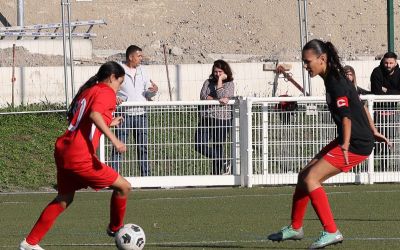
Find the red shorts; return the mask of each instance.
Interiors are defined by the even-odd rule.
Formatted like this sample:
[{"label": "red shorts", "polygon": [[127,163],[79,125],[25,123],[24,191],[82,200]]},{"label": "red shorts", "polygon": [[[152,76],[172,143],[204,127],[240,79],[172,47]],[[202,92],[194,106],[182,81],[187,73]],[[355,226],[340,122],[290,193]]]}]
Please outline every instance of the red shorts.
[{"label": "red shorts", "polygon": [[333,141],[321,150],[323,153],[323,159],[324,159],[330,163],[330,164],[339,169],[343,172],[347,172],[352,168],[362,162],[369,157],[365,155],[359,155],[348,151],[348,157],[349,163],[347,166],[345,163],[343,152],[340,147],[336,141]]},{"label": "red shorts", "polygon": [[101,162],[97,158],[93,158],[93,163],[76,163],[71,166],[66,166],[62,159],[56,157],[57,173],[57,180],[58,192],[61,194],[66,194],[74,192],[80,189],[90,187],[96,190],[99,190],[112,185],[117,179],[119,175],[115,170]]}]

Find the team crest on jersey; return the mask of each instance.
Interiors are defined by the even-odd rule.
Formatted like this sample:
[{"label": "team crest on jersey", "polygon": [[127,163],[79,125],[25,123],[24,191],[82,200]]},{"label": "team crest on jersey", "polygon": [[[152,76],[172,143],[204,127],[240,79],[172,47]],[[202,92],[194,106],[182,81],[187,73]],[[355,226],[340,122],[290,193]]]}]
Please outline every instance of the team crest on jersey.
[{"label": "team crest on jersey", "polygon": [[344,107],[348,107],[349,106],[348,103],[348,98],[345,96],[341,96],[343,97],[338,97],[336,103],[338,108]]}]

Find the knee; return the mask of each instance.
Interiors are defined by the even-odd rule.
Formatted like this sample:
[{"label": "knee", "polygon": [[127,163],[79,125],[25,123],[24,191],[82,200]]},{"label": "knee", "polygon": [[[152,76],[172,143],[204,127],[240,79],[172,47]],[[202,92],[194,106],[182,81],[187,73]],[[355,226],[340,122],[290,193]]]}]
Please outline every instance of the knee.
[{"label": "knee", "polygon": [[68,196],[63,195],[59,196],[56,197],[55,202],[59,203],[65,210],[73,201],[74,199],[74,196],[66,195]]},{"label": "knee", "polygon": [[130,183],[126,180],[125,180],[119,191],[122,196],[128,196],[128,195],[132,189],[132,187]]}]

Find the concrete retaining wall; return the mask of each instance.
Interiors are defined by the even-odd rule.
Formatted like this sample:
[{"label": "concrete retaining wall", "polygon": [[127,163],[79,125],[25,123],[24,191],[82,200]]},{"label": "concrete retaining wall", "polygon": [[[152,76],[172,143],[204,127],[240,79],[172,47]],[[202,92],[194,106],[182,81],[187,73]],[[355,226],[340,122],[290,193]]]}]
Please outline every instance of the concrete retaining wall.
[{"label": "concrete retaining wall", "polygon": [[[16,69],[15,100],[16,104],[28,104],[42,102],[65,102],[65,96],[64,71],[63,67],[25,67]],[[186,65],[170,65],[169,69],[171,84],[172,100],[198,100],[201,87],[203,83],[211,73],[212,64],[188,64]],[[272,92],[274,77],[273,72],[263,71],[263,63],[232,63],[231,65],[235,80],[235,93],[239,96],[245,96],[268,97],[272,96]],[[169,92],[165,66],[163,65],[151,65],[145,66],[151,77],[159,85],[159,92],[154,100],[164,101],[169,100]],[[349,64],[355,68],[359,85],[366,89],[370,89],[370,75],[374,67],[378,65],[380,61],[351,61]],[[12,95],[11,90],[11,67],[0,67],[0,106],[4,106],[11,102]],[[88,78],[96,73],[99,67],[97,66],[74,66],[75,88],[78,89]],[[287,94],[293,96],[298,96],[303,95],[295,87],[281,79],[279,79],[277,95]],[[311,80],[312,91],[312,95],[324,95],[324,86],[321,77],[316,77]],[[301,63],[298,62],[292,63],[292,71],[295,81],[302,83]],[[70,99],[72,94],[69,92],[68,95]],[[71,90],[71,86],[68,86],[69,91]]]}]

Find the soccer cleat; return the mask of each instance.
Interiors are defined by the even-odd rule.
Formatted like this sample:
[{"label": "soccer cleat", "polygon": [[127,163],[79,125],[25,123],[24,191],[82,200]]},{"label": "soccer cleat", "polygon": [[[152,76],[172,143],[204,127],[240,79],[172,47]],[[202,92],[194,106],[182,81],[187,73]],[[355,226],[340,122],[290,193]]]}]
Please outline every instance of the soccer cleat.
[{"label": "soccer cleat", "polygon": [[290,225],[282,228],[279,232],[272,234],[271,233],[268,237],[269,240],[274,241],[279,241],[277,242],[288,240],[300,240],[304,237],[304,233],[302,228],[301,228],[297,230],[293,229],[291,225]]},{"label": "soccer cleat", "polygon": [[30,245],[29,242],[28,244],[25,238],[20,244],[19,246],[19,250],[45,250],[38,245],[39,244],[34,245]]},{"label": "soccer cleat", "polygon": [[116,232],[112,231],[111,229],[107,227],[106,232],[108,236],[113,237],[115,236]]},{"label": "soccer cleat", "polygon": [[310,249],[318,249],[323,248],[330,245],[333,245],[344,242],[343,241],[343,236],[338,230],[334,233],[329,233],[325,231],[322,231],[319,237],[310,247]]}]

